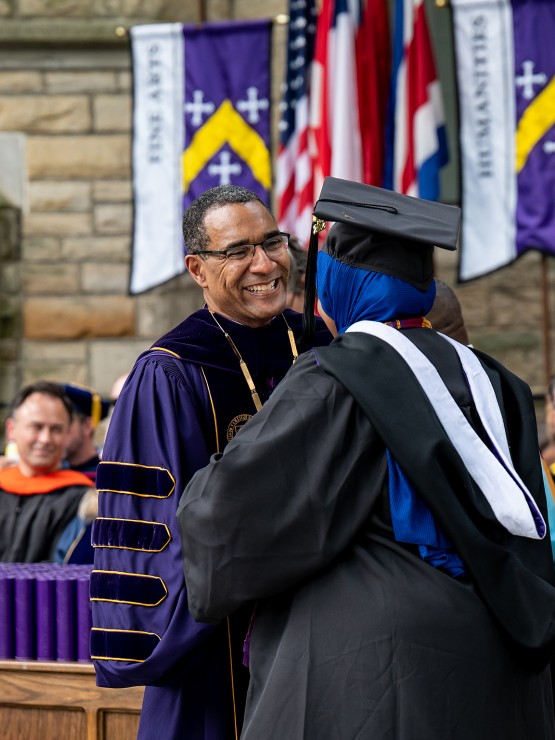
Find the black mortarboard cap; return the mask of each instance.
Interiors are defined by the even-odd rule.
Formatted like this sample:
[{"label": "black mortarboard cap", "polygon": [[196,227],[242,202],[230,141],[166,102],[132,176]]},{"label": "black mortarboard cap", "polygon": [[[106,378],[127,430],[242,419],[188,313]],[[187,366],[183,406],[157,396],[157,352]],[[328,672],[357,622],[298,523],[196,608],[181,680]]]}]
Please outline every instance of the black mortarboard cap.
[{"label": "black mortarboard cap", "polygon": [[110,401],[103,399],[100,395],[90,388],[75,384],[62,384],[63,390],[72,403],[77,413],[83,416],[92,418],[93,427],[96,428],[99,422],[107,416],[110,408]]},{"label": "black mortarboard cap", "polygon": [[318,232],[324,228],[326,220],[336,222],[336,226],[331,229],[324,248],[335,259],[359,268],[385,273],[401,279],[425,290],[433,278],[432,252],[434,246],[455,250],[458,243],[461,213],[458,207],[413,197],[373,186],[328,176],[324,181],[320,195],[313,211],[313,230],[309,247],[306,277],[306,289],[303,342],[311,345],[314,329],[314,313],[316,260],[318,248]]}]

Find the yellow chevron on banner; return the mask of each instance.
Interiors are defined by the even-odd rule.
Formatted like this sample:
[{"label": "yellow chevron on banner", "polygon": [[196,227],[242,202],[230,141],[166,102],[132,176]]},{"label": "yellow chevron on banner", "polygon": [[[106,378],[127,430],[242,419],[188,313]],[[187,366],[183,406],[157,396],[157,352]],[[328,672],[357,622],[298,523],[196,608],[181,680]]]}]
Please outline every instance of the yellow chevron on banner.
[{"label": "yellow chevron on banner", "polygon": [[525,111],[518,123],[516,134],[516,172],[519,173],[525,165],[531,151],[536,144],[555,123],[555,75],[546,87],[542,90]]},{"label": "yellow chevron on banner", "polygon": [[271,189],[271,168],[270,153],[262,138],[243,118],[234,108],[230,100],[225,99],[216,111],[195,134],[189,146],[182,155],[182,165],[184,190],[186,194],[190,184],[224,144],[228,143],[240,158],[248,165],[257,181],[266,189]]}]

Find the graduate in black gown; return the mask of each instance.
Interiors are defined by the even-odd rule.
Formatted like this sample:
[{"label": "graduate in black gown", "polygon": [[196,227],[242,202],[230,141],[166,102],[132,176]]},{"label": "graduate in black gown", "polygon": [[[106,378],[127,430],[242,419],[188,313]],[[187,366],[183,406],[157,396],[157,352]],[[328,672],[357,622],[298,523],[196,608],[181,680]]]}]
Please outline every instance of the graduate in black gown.
[{"label": "graduate in black gown", "polygon": [[[459,210],[328,177],[314,213],[335,222],[317,259],[317,284],[320,312],[337,337],[330,346],[306,353],[292,369],[260,413],[186,486],[177,515],[188,546],[183,555],[190,611],[197,620],[216,623],[246,604],[253,604],[248,660],[251,675],[242,736],[245,740],[493,740],[551,740],[555,737],[549,666],[555,647],[555,593],[544,489],[531,392],[527,385],[490,357],[435,332],[424,317],[434,301],[432,246],[456,247]],[[313,282],[309,255],[308,289]]]}]

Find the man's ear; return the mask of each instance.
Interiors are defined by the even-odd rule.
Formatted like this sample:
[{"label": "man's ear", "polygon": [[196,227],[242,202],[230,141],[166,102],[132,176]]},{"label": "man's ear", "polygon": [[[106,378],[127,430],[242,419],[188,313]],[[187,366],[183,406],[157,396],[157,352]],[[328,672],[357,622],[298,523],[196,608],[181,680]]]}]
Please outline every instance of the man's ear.
[{"label": "man's ear", "polygon": [[7,417],[5,424],[5,432],[6,442],[13,441],[13,433],[15,422],[14,417]]},{"label": "man's ear", "polygon": [[205,264],[204,260],[200,256],[192,254],[185,255],[185,265],[189,273],[201,288],[206,288]]},{"label": "man's ear", "polygon": [[82,422],[82,426],[85,433],[87,435],[91,437],[94,435],[95,429],[93,425],[92,417],[85,417]]}]

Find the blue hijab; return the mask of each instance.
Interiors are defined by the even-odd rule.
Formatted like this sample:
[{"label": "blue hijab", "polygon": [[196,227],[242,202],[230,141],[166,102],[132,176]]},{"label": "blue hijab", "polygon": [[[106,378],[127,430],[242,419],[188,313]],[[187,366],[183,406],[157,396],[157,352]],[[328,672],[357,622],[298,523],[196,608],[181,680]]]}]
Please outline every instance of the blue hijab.
[{"label": "blue hijab", "polygon": [[353,323],[362,320],[384,321],[424,315],[431,309],[436,293],[435,280],[426,291],[422,291],[402,280],[382,273],[369,271],[348,265],[335,259],[325,252],[319,251],[317,259],[317,294],[325,313],[334,320],[339,333],[343,333]]},{"label": "blue hijab", "polygon": [[[426,291],[422,291],[402,280],[385,274],[362,269],[345,264],[335,259],[322,250],[318,253],[316,281],[318,298],[325,313],[333,319],[339,333],[345,332],[347,328],[358,321],[369,320],[382,322],[396,319],[423,316],[429,312],[434,301],[436,288],[434,280]],[[432,566],[440,568],[454,577],[465,575],[464,566],[427,506],[418,494],[389,450],[386,450],[388,465],[388,479],[391,515],[395,540],[416,545],[422,558]]]}]

